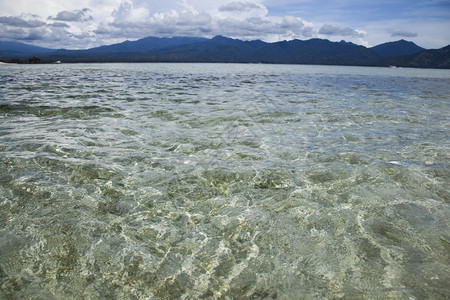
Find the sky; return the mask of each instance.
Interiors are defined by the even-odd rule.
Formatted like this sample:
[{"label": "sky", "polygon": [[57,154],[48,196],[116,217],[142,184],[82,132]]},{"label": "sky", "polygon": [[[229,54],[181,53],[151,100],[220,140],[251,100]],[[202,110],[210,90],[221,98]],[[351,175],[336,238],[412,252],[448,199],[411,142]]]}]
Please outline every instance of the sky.
[{"label": "sky", "polygon": [[0,0],[0,40],[16,41],[49,48],[82,49],[140,39],[149,36],[163,37],[190,36],[211,38],[218,35],[245,40],[260,40],[271,42],[283,40],[321,38],[336,41],[343,40],[370,47],[383,43],[403,39],[411,41],[422,47],[429,49],[437,49],[450,44],[450,0],[287,0],[77,0],[73,1],[61,0]]}]

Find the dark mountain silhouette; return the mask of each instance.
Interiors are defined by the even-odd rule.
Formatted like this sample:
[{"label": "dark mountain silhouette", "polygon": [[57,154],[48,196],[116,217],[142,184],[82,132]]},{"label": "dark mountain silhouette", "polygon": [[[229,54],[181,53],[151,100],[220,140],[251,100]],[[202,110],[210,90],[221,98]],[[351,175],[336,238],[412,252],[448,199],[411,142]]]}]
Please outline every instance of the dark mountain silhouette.
[{"label": "dark mountain silhouette", "polygon": [[82,50],[68,50],[62,49],[52,52],[47,59],[64,61],[67,62],[100,62],[109,61],[113,62],[118,61],[144,61],[148,58],[150,53],[172,48],[183,45],[196,44],[209,40],[205,38],[189,37],[157,38],[155,37],[147,37],[136,41],[126,41],[121,43]]},{"label": "dark mountain silhouette", "polygon": [[252,54],[253,61],[256,61],[268,63],[301,64],[352,65],[371,65],[379,60],[379,56],[375,54],[363,46],[359,46],[351,43],[339,42],[332,42],[322,39],[312,39],[305,41],[297,40],[277,42],[268,45]]},{"label": "dark mountain silhouette", "polygon": [[10,41],[0,41],[0,58],[24,57],[39,55],[53,52],[55,50],[22,43]]},{"label": "dark mountain silhouette", "polygon": [[179,46],[165,51],[158,51],[154,53],[153,60],[159,60],[171,62],[225,62],[229,63],[236,62],[254,62],[248,59],[251,54],[269,44],[258,40],[256,41],[243,41],[236,39],[227,38],[222,36],[217,36],[209,40],[199,43]]},{"label": "dark mountain silhouette", "polygon": [[379,63],[383,66],[391,65],[399,67],[429,68],[435,68],[450,69],[450,45],[439,49],[427,50],[414,55],[394,57],[388,58]]},{"label": "dark mountain silhouette", "polygon": [[38,56],[42,62],[52,62],[56,61],[69,62],[204,62],[249,63],[311,64],[375,66],[384,66],[389,65],[419,67],[448,68],[449,53],[445,48],[437,50],[426,50],[413,43],[403,40],[383,44],[370,48],[343,41],[339,42],[334,42],[324,39],[297,40],[268,43],[258,40],[254,41],[245,41],[219,36],[210,39],[193,37],[185,37],[163,38],[149,37],[135,41],[126,41],[122,43],[82,50],[54,50],[13,42],[0,42],[0,60],[7,61],[18,61],[27,62],[30,57]]},{"label": "dark mountain silhouette", "polygon": [[390,42],[384,43],[371,48],[370,49],[377,54],[384,58],[396,56],[400,56],[416,54],[421,52],[425,50],[424,48],[418,46],[412,42],[403,40],[398,40],[400,41]]},{"label": "dark mountain silhouette", "polygon": [[122,54],[126,53],[130,54],[145,53],[149,53],[160,50],[176,47],[182,45],[194,44],[209,40],[205,38],[187,37],[161,38],[151,37],[147,37],[136,41],[127,41],[120,43],[106,46],[102,46],[85,50],[59,50],[52,54],[57,55],[60,53],[64,55],[70,54],[89,55],[99,55]]}]

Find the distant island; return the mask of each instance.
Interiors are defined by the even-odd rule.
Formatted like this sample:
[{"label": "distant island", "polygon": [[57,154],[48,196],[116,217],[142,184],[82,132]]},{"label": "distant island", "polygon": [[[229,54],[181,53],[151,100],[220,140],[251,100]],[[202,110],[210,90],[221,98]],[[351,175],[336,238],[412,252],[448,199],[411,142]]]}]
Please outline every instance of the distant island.
[{"label": "distant island", "polygon": [[16,42],[0,41],[0,61],[11,63],[44,63],[61,62],[65,63],[98,62],[197,62],[220,63],[252,63],[285,64],[347,65],[352,66],[387,66],[426,68],[441,68],[450,69],[450,45],[440,49],[434,49],[428,50],[418,46],[412,42],[403,40],[381,44],[370,48],[344,41],[334,42],[325,39],[295,40],[269,43],[258,40],[252,41],[244,41],[221,36],[217,36],[211,39],[195,37],[178,37],[168,38],[148,37],[135,41],[126,41],[121,43],[82,50],[49,49]]}]

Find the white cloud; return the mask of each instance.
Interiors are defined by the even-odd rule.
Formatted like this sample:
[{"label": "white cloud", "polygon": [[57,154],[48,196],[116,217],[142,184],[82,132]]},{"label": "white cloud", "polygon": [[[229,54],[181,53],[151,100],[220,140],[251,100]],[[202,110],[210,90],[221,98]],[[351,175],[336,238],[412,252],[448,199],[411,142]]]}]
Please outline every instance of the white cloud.
[{"label": "white cloud", "polygon": [[113,11],[111,15],[114,17],[114,23],[123,23],[144,22],[149,15],[149,11],[145,8],[134,8],[132,1],[127,0],[122,2],[118,8]]},{"label": "white cloud", "polygon": [[298,18],[290,16],[285,16],[282,20],[281,25],[281,29],[285,30],[293,36],[300,36],[308,38],[313,36],[315,33],[315,31],[313,27],[309,25],[305,24],[306,23],[299,18]]},{"label": "white cloud", "polygon": [[0,39],[5,40],[23,40],[27,35],[26,31],[21,28],[13,27],[9,27],[2,24],[0,24]]},{"label": "white cloud", "polygon": [[47,19],[52,20],[58,21],[75,22],[84,22],[89,21],[93,19],[92,16],[88,15],[88,14],[91,10],[87,8],[85,8],[81,10],[69,11],[62,11],[57,14],[56,17],[50,17]]},{"label": "white cloud", "polygon": [[[216,0],[212,1],[196,0],[81,0],[74,1],[35,0],[2,1],[2,11],[0,17],[0,39],[9,39],[27,41],[33,40],[36,45],[60,48],[84,48],[142,38],[148,36],[195,36],[212,37],[219,34],[240,39],[260,39],[271,42],[288,39],[305,39],[316,37],[338,40],[343,39],[368,46],[367,38],[372,46],[385,41],[391,37],[413,37],[416,33],[422,41],[426,39],[435,44],[443,44],[442,40],[450,40],[448,31],[444,30],[443,22],[412,23],[405,19],[403,23],[384,20],[377,23],[372,20],[356,23],[350,18],[342,19],[341,6],[327,0],[320,5],[311,0]],[[352,0],[345,0],[346,7],[351,7]],[[366,4],[359,3],[359,8],[363,9]],[[397,30],[399,28],[407,28],[407,31]],[[378,6],[370,4],[372,8]]]},{"label": "white cloud", "polygon": [[[56,13],[46,19],[47,22],[35,20],[31,24],[29,20],[17,19],[11,17],[0,17],[0,23],[4,24],[8,29],[0,38],[9,38],[15,35],[15,39],[40,41],[40,45],[52,47],[82,48],[118,42],[128,39],[137,39],[149,36],[197,36],[212,37],[216,35],[221,35],[248,40],[257,39],[268,41],[288,40],[297,38],[302,39],[313,37],[317,32],[312,24],[308,23],[297,17],[289,16],[274,17],[268,15],[268,9],[258,1],[253,0],[245,1],[217,1],[221,4],[208,10],[198,10],[186,0],[178,1],[176,7],[165,11],[153,11],[143,2],[124,0],[114,6],[109,6],[109,14],[100,15],[93,9],[64,10]],[[30,30],[32,24],[43,26],[45,30],[38,32]],[[21,25],[22,31],[12,31],[11,27]],[[111,4],[113,0],[104,0]],[[55,41],[59,44],[54,46]]]},{"label": "white cloud", "polygon": [[71,27],[67,24],[62,22],[54,22],[48,25],[52,27],[65,28],[67,28]]},{"label": "white cloud", "polygon": [[418,36],[419,35],[415,32],[413,32],[402,30],[396,30],[392,32],[391,37],[402,37],[413,38]]},{"label": "white cloud", "polygon": [[12,27],[29,28],[35,28],[40,27],[46,25],[46,23],[39,20],[35,19],[26,20],[20,17],[4,16],[0,18],[0,24],[1,24]]},{"label": "white cloud", "polygon": [[247,12],[253,10],[255,10],[266,9],[261,5],[250,2],[232,2],[225,5],[221,6],[217,9],[221,12]]},{"label": "white cloud", "polygon": [[101,23],[95,30],[95,34],[107,40],[123,38],[131,39],[149,36],[202,36],[211,37],[219,34],[231,37],[245,39],[261,39],[269,41],[284,39],[302,38],[311,37],[315,31],[310,25],[306,25],[300,18],[290,16],[280,17],[268,17],[268,9],[264,6],[255,1],[231,2],[207,11],[199,11],[186,1],[179,2],[177,8],[162,12],[157,12],[150,14],[148,9],[136,8],[131,1],[122,2],[119,8],[113,11],[113,21],[108,23]]},{"label": "white cloud", "polygon": [[318,33],[323,35],[330,36],[342,36],[359,37],[363,37],[367,34],[364,31],[350,28],[348,27],[341,27],[337,25],[333,24],[324,24],[320,29]]}]

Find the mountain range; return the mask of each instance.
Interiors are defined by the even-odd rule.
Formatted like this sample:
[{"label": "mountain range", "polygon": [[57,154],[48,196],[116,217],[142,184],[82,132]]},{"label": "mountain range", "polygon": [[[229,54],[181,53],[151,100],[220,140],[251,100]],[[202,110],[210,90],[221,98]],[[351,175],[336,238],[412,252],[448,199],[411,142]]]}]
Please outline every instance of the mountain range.
[{"label": "mountain range", "polygon": [[441,68],[450,68],[450,46],[434,50],[427,50],[411,42],[403,40],[386,43],[369,48],[344,41],[334,42],[325,39],[295,40],[269,43],[258,40],[252,41],[245,41],[218,36],[211,39],[196,37],[180,37],[166,38],[148,37],[135,41],[126,41],[121,43],[82,50],[49,49],[16,42],[0,42],[0,61],[26,63],[30,57],[38,56],[41,62],[53,62],[57,61],[68,62],[211,62],[234,63],[265,63],[298,64],[347,65],[370,66],[386,66],[393,65],[402,67]]}]

